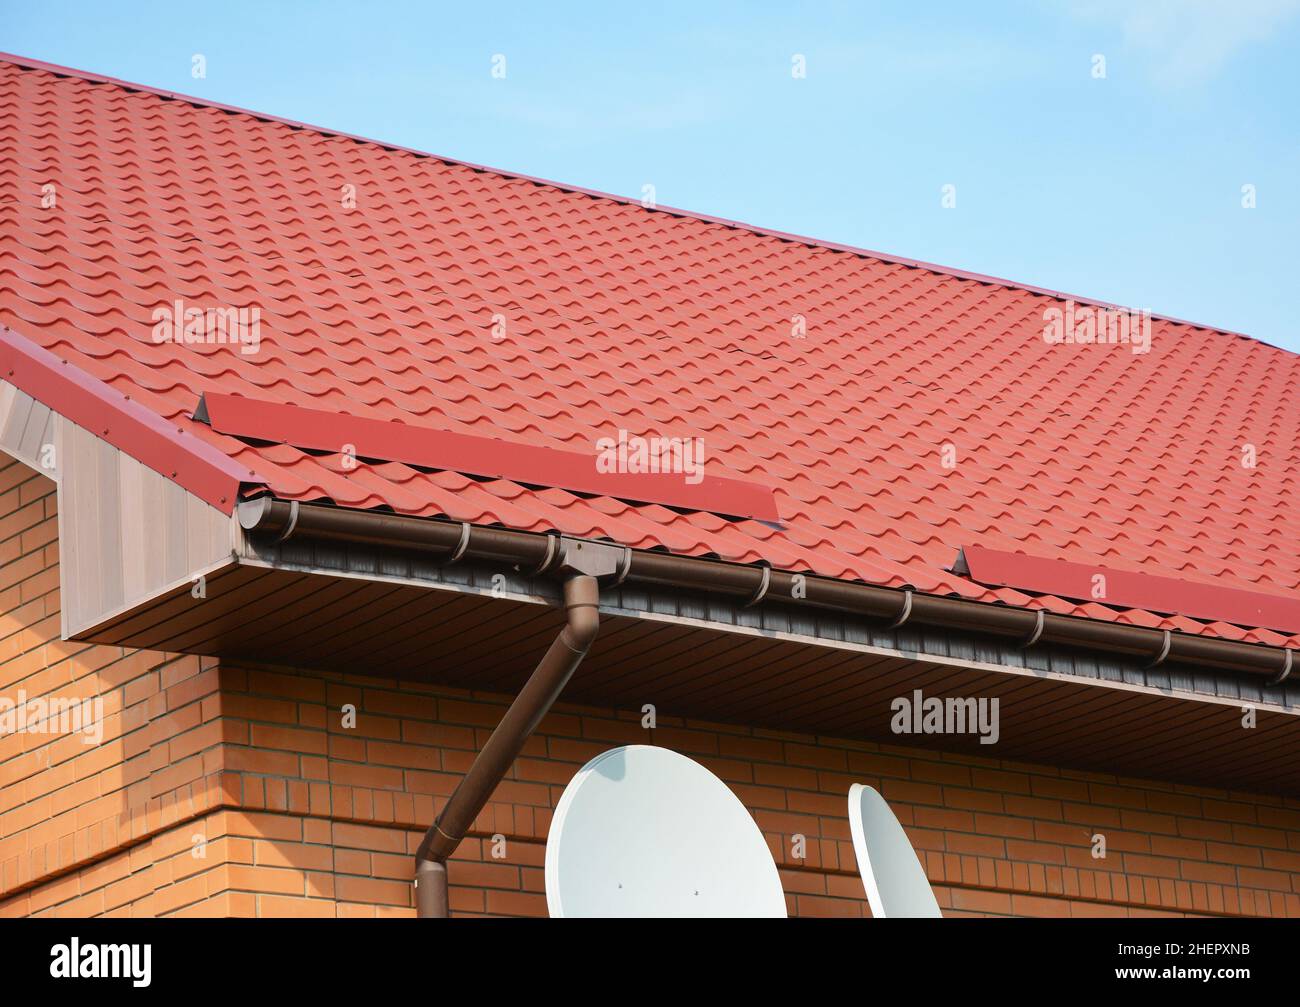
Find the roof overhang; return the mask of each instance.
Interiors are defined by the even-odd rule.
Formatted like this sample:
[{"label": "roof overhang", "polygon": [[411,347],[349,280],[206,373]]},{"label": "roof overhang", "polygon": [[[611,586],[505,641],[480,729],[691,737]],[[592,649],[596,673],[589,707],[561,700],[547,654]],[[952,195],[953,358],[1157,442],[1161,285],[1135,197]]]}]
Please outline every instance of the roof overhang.
[{"label": "roof overhang", "polygon": [[[1234,789],[1300,794],[1293,759],[1300,742],[1300,698],[1292,688],[1267,685],[1264,677],[1170,663],[1147,669],[1148,659],[1037,640],[1027,649],[1005,635],[898,619],[899,591],[873,612],[799,605],[776,573],[715,563],[722,579],[733,578],[731,591],[686,590],[663,582],[680,557],[646,555],[642,577],[621,547],[554,536],[532,536],[531,551],[516,549],[521,533],[308,505],[278,504],[264,499],[246,504],[231,561],[206,571],[200,598],[189,579],[78,631],[78,640],[216,656],[235,661],[357,674],[508,694],[521,685],[562,624],[558,570],[568,549],[598,550],[602,579],[600,636],[564,694],[564,702],[638,711],[652,705],[664,730],[690,729],[692,723],[735,724],[894,744]],[[998,700],[997,744],[983,744],[978,733],[897,733],[897,703],[914,700]],[[358,521],[371,531],[348,538],[315,533]],[[259,527],[259,515],[296,512],[294,525]],[[411,530],[412,521],[424,537],[399,547],[387,535]],[[1243,727],[1244,709],[1253,711],[1254,727]],[[756,605],[753,584],[768,586]],[[1016,609],[989,613],[1006,619]]]}]

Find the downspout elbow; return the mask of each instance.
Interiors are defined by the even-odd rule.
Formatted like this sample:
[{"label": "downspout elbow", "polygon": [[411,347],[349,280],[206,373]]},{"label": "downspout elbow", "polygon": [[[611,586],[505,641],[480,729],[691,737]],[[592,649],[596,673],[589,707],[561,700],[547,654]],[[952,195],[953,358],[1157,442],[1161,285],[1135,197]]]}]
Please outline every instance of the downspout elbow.
[{"label": "downspout elbow", "polygon": [[567,623],[561,635],[567,646],[577,654],[585,655],[594,642],[599,630],[599,588],[595,579],[586,575],[569,578],[564,585],[565,604]]}]

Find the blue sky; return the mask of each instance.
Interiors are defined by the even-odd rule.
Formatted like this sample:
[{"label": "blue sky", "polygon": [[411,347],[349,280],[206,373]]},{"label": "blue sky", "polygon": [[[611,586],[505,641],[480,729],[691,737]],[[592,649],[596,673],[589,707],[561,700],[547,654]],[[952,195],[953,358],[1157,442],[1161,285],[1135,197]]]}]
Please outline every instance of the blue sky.
[{"label": "blue sky", "polygon": [[[1090,0],[1032,3],[673,4],[329,3],[104,4],[0,1],[0,49],[509,170],[636,197],[651,183],[660,203],[1091,297],[1243,332],[1300,352],[1295,300],[1300,253],[1300,0]],[[206,58],[206,78],[192,77],[193,54]],[[791,75],[795,55],[805,57],[806,78]],[[1255,208],[1242,207],[1244,185],[1254,185]],[[955,186],[956,207],[941,205],[946,185]],[[497,55],[505,56],[505,78],[491,73]]]}]

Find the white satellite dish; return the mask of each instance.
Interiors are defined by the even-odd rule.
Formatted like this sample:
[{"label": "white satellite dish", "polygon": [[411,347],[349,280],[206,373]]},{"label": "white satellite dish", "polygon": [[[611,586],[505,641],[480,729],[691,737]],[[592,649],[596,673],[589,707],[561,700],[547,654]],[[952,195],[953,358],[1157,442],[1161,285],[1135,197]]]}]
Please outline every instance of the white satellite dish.
[{"label": "white satellite dish", "polygon": [[551,917],[786,917],[786,904],[775,863],[758,827],[739,799],[712,773],[689,758],[663,748],[637,745],[605,751],[581,768],[561,795],[548,836],[545,861],[546,898]]},{"label": "white satellite dish", "polygon": [[940,910],[923,868],[903,828],[885,800],[874,788],[853,783],[848,798],[850,824],[854,850],[874,918],[907,917],[942,918]]}]

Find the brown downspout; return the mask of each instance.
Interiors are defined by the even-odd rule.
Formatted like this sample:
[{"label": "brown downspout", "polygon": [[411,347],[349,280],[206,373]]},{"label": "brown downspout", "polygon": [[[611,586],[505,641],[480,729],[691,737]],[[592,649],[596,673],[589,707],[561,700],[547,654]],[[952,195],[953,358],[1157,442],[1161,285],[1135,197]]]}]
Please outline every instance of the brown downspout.
[{"label": "brown downspout", "polygon": [[416,915],[421,918],[445,918],[449,916],[446,863],[524,746],[529,736],[548,712],[593,643],[599,628],[597,580],[592,576],[578,573],[564,582],[564,600],[567,621],[449,799],[437,821],[428,829],[416,853]]}]

